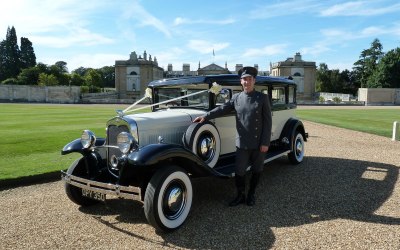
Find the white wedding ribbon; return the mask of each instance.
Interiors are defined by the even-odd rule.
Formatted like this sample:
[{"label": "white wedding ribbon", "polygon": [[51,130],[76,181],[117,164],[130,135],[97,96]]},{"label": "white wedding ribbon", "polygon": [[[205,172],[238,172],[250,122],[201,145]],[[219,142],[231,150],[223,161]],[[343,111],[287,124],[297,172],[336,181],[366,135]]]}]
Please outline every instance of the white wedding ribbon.
[{"label": "white wedding ribbon", "polygon": [[123,115],[127,113],[130,113],[135,111],[144,109],[163,104],[182,99],[188,97],[200,94],[208,91],[217,94],[221,91],[222,87],[218,83],[214,82],[209,90],[204,90],[186,95],[175,98],[168,100],[160,102],[154,104],[148,105],[131,110],[133,107],[147,98],[151,99],[152,95],[151,93],[151,89],[149,88],[146,89],[145,96],[131,105],[127,108],[122,111],[117,111],[118,115]]}]

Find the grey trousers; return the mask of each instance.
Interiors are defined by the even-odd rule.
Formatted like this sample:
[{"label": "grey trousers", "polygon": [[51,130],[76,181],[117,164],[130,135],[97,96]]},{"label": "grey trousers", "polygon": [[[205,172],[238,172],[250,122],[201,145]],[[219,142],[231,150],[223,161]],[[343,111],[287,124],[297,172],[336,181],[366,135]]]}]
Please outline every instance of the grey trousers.
[{"label": "grey trousers", "polygon": [[265,155],[265,153],[263,153],[258,149],[245,149],[237,148],[236,152],[235,173],[235,174],[239,176],[243,176],[246,174],[246,170],[251,164],[251,169],[252,173],[258,173],[262,172],[264,163]]}]

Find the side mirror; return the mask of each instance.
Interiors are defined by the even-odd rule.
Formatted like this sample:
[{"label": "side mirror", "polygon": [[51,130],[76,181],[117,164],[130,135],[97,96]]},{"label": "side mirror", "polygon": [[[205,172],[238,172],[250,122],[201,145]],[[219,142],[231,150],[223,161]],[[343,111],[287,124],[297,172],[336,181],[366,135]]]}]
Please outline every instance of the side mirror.
[{"label": "side mirror", "polygon": [[224,102],[222,103],[228,102],[231,98],[231,93],[229,89],[221,89],[221,90],[218,95],[217,99],[219,103]]}]

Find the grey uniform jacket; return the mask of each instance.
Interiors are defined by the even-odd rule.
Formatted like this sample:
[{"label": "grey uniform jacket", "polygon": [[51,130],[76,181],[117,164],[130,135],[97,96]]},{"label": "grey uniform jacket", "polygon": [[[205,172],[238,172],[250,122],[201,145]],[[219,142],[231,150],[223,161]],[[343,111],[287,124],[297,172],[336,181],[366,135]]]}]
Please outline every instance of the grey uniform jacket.
[{"label": "grey uniform jacket", "polygon": [[230,101],[210,111],[203,117],[207,120],[222,116],[229,113],[234,110],[236,114],[236,147],[244,149],[257,149],[262,145],[269,146],[271,137],[271,128],[272,124],[271,109],[269,98],[269,96],[257,91],[253,91],[250,93],[241,92],[234,95],[233,96]]}]

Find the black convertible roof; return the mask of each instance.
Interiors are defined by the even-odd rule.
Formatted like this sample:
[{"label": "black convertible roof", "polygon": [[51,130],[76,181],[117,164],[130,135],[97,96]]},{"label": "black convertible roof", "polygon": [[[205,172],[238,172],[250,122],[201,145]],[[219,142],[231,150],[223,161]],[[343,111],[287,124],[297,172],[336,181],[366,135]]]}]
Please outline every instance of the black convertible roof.
[{"label": "black convertible roof", "polygon": [[[150,87],[157,87],[178,85],[195,84],[205,83],[210,84],[214,82],[218,83],[220,85],[240,85],[240,78],[235,74],[225,74],[221,75],[216,75],[196,76],[192,76],[176,78],[170,78],[151,81],[148,85]],[[263,85],[282,84],[295,85],[294,81],[286,78],[281,77],[261,76],[256,76],[256,85]]]}]

